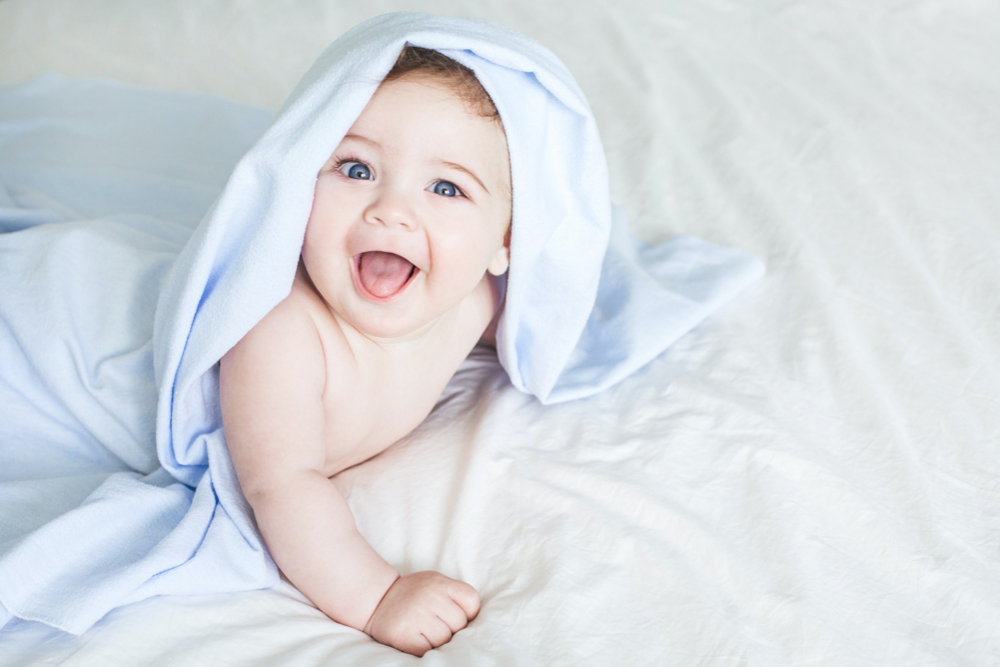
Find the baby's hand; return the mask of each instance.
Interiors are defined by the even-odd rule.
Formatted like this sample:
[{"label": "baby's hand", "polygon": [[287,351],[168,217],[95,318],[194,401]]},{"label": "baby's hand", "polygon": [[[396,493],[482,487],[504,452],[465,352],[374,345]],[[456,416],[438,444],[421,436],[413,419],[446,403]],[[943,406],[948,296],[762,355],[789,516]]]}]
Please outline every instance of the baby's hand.
[{"label": "baby's hand", "polygon": [[480,603],[478,594],[474,588],[463,582],[452,579],[436,572],[424,571],[403,576],[396,580],[383,597],[363,631],[379,642],[420,657],[427,651],[447,643],[455,633],[462,629],[478,614]]}]

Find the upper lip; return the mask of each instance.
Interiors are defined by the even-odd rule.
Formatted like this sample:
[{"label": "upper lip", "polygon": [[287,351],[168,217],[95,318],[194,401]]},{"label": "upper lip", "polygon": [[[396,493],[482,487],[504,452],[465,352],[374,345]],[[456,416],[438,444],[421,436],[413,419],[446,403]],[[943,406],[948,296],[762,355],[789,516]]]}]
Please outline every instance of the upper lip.
[{"label": "upper lip", "polygon": [[415,260],[412,254],[391,243],[375,243],[359,243],[353,244],[349,248],[352,260],[357,263],[359,256],[367,252],[382,252],[394,254],[404,259],[412,264],[419,271],[423,270],[423,263]]}]

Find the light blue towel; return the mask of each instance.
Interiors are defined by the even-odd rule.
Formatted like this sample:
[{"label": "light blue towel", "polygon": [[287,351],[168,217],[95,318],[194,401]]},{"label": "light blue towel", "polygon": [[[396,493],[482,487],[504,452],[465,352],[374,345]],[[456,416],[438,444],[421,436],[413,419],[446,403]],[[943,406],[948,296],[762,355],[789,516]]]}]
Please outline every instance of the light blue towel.
[{"label": "light blue towel", "polygon": [[195,471],[180,479],[160,467],[156,449],[157,405],[162,387],[170,388],[173,379],[156,380],[153,359],[170,346],[154,349],[153,330],[158,297],[178,254],[221,190],[235,164],[267,127],[273,114],[198,95],[149,91],[98,81],[73,82],[51,75],[20,86],[0,87],[0,605],[0,626],[13,615],[79,634],[116,606],[160,594],[193,593],[260,587],[277,581],[277,572],[264,552],[230,470],[226,453],[215,451],[210,475]]},{"label": "light blue towel", "polygon": [[[686,236],[656,247],[630,240],[623,216],[610,204],[604,156],[591,111],[571,75],[550,52],[514,31],[492,23],[403,13],[377,17],[342,36],[317,60],[268,129],[264,114],[206,98],[46,80],[0,94],[0,184],[0,313],[0,587],[0,602],[8,614],[80,633],[115,606],[154,595],[252,589],[271,585],[278,579],[239,490],[226,450],[218,406],[217,361],[290,290],[312,201],[316,175],[371,96],[406,42],[439,50],[474,70],[499,110],[508,137],[514,193],[511,268],[498,338],[498,354],[514,385],[548,403],[582,397],[615,383],[648,361],[763,272],[759,261]],[[42,166],[29,145],[36,140],[51,152],[62,132],[75,128],[94,158],[89,172],[60,171],[58,155]],[[72,112],[40,130],[27,98],[46,95],[79,94]],[[105,95],[112,97],[119,130],[141,138],[96,145],[92,126],[101,126]],[[221,195],[192,233],[191,228],[234,160],[262,130],[262,136],[236,165]],[[136,151],[135,141],[156,144],[154,128],[169,138],[150,150]],[[180,108],[166,119],[154,109],[165,102]]]}]

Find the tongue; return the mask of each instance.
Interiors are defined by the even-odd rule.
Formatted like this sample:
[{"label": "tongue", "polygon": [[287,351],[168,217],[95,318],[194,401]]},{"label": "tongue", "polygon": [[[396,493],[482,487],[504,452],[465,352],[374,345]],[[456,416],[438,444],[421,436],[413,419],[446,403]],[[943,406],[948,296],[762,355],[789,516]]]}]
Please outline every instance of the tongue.
[{"label": "tongue", "polygon": [[397,292],[409,278],[414,268],[411,263],[398,255],[391,253],[376,251],[362,253],[359,265],[359,277],[361,282],[366,289],[377,297],[387,297]]}]

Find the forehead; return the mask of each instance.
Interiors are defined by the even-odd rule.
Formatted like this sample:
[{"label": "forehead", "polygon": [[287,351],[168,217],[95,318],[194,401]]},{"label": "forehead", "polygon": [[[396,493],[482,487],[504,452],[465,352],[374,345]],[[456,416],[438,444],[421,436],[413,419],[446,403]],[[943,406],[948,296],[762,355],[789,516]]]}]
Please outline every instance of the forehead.
[{"label": "forehead", "polygon": [[376,142],[382,150],[403,156],[419,157],[457,163],[470,168],[476,166],[489,176],[509,180],[507,145],[502,124],[473,112],[468,103],[446,84],[426,76],[412,75],[381,84],[348,133]]}]

